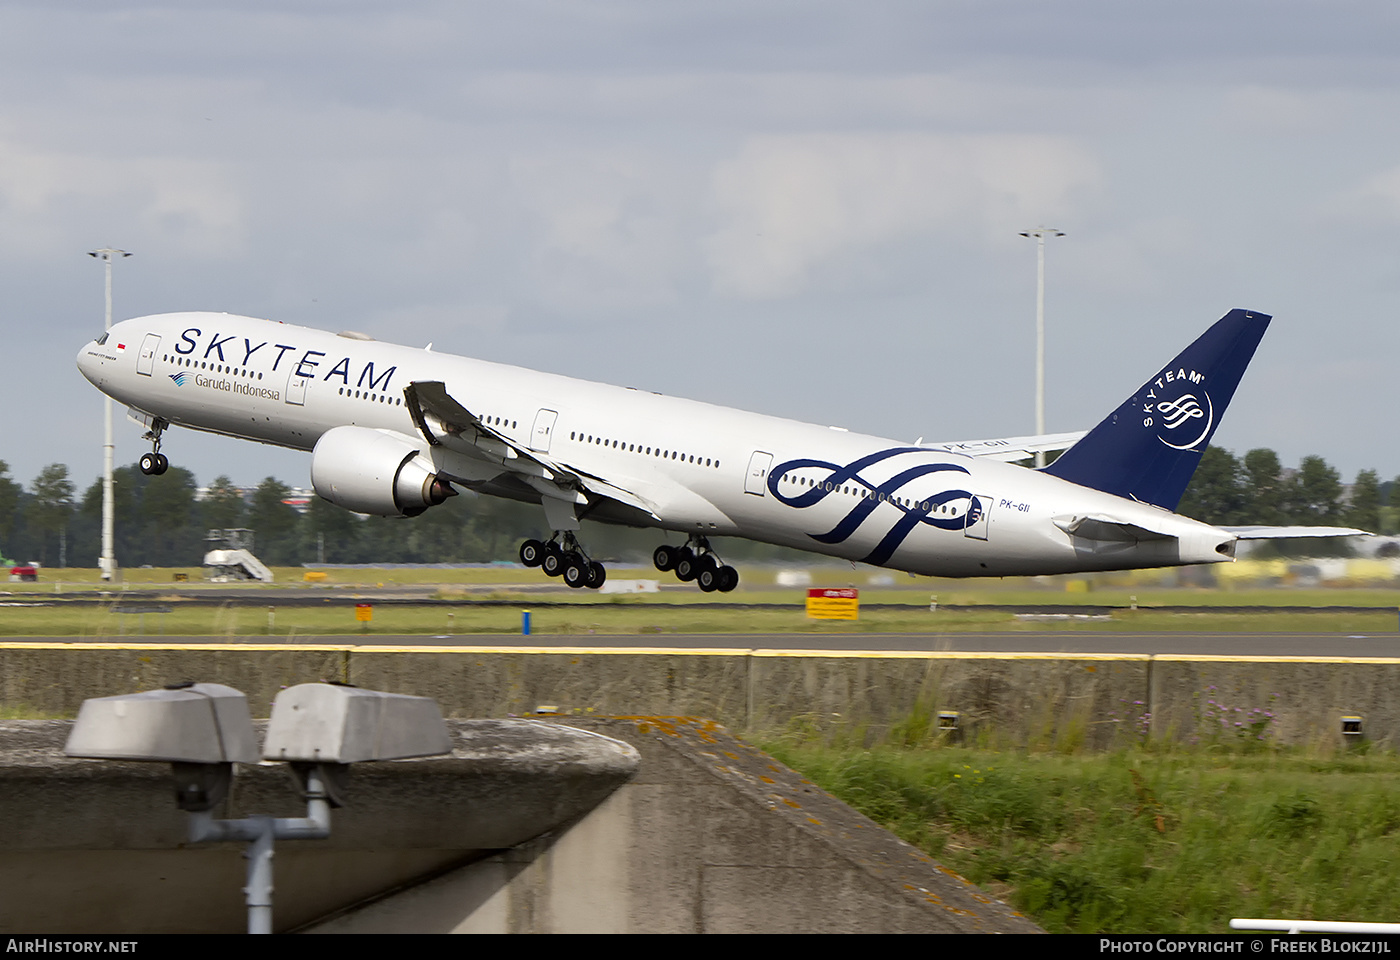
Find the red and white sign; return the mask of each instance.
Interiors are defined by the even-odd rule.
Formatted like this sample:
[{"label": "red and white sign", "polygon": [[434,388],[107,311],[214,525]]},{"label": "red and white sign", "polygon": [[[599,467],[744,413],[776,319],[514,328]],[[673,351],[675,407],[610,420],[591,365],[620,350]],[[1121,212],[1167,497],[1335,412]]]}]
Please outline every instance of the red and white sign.
[{"label": "red and white sign", "polygon": [[820,619],[838,619],[853,620],[858,619],[858,588],[811,588],[807,591],[806,614],[809,618]]}]

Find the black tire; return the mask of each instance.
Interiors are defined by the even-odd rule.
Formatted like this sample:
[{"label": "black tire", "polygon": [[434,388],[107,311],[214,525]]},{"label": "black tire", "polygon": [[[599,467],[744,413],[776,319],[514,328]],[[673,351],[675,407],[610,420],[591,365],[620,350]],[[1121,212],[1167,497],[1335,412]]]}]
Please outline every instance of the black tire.
[{"label": "black tire", "polygon": [[543,560],[544,546],[539,540],[529,539],[522,543],[519,549],[520,562],[527,568],[539,567]]},{"label": "black tire", "polygon": [[729,592],[735,589],[739,581],[739,577],[736,569],[727,565],[719,568],[718,575],[718,588],[720,592]]},{"label": "black tire", "polygon": [[657,571],[668,572],[674,569],[677,561],[677,548],[664,544],[655,549],[653,556],[653,561]]},{"label": "black tire", "polygon": [[602,586],[606,579],[606,571],[603,565],[597,562],[591,562],[589,565],[589,578],[586,586],[593,589],[596,589]]},{"label": "black tire", "polygon": [[587,561],[576,554],[569,554],[564,558],[563,573],[563,580],[571,588],[581,588],[587,585],[589,577],[589,567]]},{"label": "black tire", "polygon": [[541,568],[546,575],[552,577],[557,577],[564,573],[565,557],[558,548],[550,549],[553,544],[546,544],[541,564]]},{"label": "black tire", "polygon": [[163,475],[168,471],[169,465],[169,460],[164,454],[155,453],[156,465],[155,475]]},{"label": "black tire", "polygon": [[677,560],[674,570],[677,579],[683,582],[690,582],[694,580],[700,571],[700,567],[695,556],[684,556]]},{"label": "black tire", "polygon": [[697,584],[702,591],[708,593],[714,592],[718,589],[720,584],[718,568],[706,565],[701,567],[698,574],[695,579]]},{"label": "black tire", "polygon": [[144,475],[155,475],[157,471],[158,462],[156,453],[148,453],[141,456],[138,463],[139,468]]}]

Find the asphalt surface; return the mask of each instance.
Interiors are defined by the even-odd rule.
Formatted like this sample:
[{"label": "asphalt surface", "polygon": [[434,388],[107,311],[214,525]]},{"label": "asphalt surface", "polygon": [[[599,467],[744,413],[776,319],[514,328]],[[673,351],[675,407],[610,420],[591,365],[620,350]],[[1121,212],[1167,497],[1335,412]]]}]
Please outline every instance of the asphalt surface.
[{"label": "asphalt surface", "polygon": [[[824,634],[804,633],[760,634],[652,634],[630,635],[575,634],[499,635],[471,634],[425,636],[421,635],[255,636],[132,636],[102,638],[101,643],[159,644],[194,646],[209,644],[254,644],[399,646],[577,648],[660,648],[702,651],[788,651],[923,652],[1271,656],[1318,658],[1400,658],[1400,633],[1382,633],[1367,635],[1300,633],[1129,633],[1118,631],[1051,631],[1043,632],[881,634],[877,633]],[[10,637],[4,643],[89,643],[96,638],[68,637]]]}]

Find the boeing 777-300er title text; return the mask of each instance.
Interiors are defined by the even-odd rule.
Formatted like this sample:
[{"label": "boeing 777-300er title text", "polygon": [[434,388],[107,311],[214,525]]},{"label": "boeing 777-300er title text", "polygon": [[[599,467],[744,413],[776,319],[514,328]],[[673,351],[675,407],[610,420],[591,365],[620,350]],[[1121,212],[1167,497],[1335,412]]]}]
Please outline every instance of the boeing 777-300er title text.
[{"label": "boeing 777-300er title text", "polygon": [[[167,470],[161,439],[172,424],[311,452],[311,479],[318,496],[353,512],[412,517],[456,494],[455,487],[541,505],[547,537],[522,543],[519,559],[575,587],[598,587],[606,572],[577,539],[582,519],[672,531],[686,541],[656,547],[654,564],[707,591],[734,589],[739,575],[716,555],[710,537],[736,536],[920,574],[952,577],[1036,575],[1231,561],[1238,539],[1359,533],[1338,528],[1216,527],[1172,513],[1269,323],[1267,315],[1234,309],[1146,382],[1088,434],[911,444],[703,403],[375,341],[361,334],[329,332],[220,313],[178,313],[128,319],[79,351],[78,368],[102,391],[126,406],[154,446],[139,464],[148,475]],[[1069,446],[1049,467],[1034,470],[1012,462]]]}]

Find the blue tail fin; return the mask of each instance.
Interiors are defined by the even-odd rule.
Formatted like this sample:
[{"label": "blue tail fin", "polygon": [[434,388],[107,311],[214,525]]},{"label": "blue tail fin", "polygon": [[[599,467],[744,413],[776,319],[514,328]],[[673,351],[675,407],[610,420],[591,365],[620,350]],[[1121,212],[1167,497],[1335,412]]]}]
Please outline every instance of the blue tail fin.
[{"label": "blue tail fin", "polygon": [[1217,322],[1044,472],[1079,485],[1174,510],[1185,489],[1272,317],[1236,309]]}]

